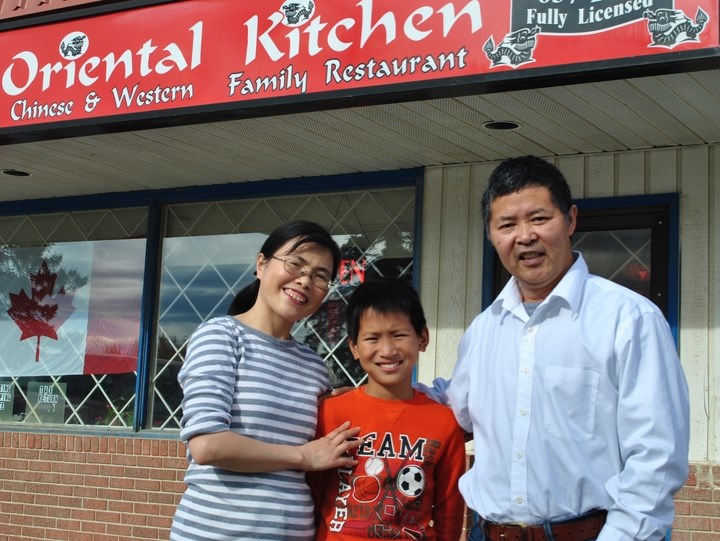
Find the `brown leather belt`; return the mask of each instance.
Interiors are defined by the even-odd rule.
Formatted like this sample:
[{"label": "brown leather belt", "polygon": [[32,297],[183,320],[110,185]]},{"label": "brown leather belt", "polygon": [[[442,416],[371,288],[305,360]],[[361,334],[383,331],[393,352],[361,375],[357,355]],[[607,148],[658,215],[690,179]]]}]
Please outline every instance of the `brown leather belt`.
[{"label": "brown leather belt", "polygon": [[[603,510],[594,512],[570,520],[549,524],[555,541],[586,541],[595,539],[599,534],[606,520],[607,512]],[[487,541],[548,541],[543,525],[501,524],[484,521],[482,525]]]}]

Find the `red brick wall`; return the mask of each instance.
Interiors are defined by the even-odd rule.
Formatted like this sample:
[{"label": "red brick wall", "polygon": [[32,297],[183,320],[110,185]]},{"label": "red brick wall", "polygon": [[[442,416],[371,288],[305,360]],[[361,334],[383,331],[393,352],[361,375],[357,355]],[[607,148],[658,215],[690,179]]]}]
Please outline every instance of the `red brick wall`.
[{"label": "red brick wall", "polygon": [[[676,517],[672,535],[672,541],[720,541],[720,464],[693,464],[686,485],[676,496]],[[718,484],[713,480],[718,476]]]},{"label": "red brick wall", "polygon": [[182,480],[186,466],[183,445],[176,441],[100,436],[76,436],[20,433],[0,433],[0,541],[68,540],[83,541],[167,540],[172,516],[184,488]]},{"label": "red brick wall", "polygon": [[[184,446],[179,441],[105,436],[80,436],[0,432],[0,541],[64,540],[69,541],[110,541],[167,540],[172,517],[184,488],[183,478],[186,466]],[[687,484],[676,496],[676,519],[672,534],[672,541],[720,541],[720,464],[693,464]]]}]

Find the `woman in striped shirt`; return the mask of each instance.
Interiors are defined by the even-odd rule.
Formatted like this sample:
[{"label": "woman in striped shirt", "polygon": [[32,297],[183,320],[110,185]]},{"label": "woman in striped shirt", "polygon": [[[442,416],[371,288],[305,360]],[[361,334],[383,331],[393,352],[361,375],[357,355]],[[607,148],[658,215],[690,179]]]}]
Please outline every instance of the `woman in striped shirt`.
[{"label": "woman in striped shirt", "polygon": [[297,221],[283,225],[271,233],[256,259],[256,281],[240,292],[234,300],[228,316],[214,318],[200,325],[191,337],[179,379],[183,392],[181,437],[188,447],[187,489],[174,515],[170,540],[313,540],[314,533],[313,503],[304,472],[355,465],[348,452],[361,442],[352,439],[359,431],[347,422],[321,439],[315,440],[318,398],[330,389],[324,361],[312,350],[289,335],[294,323],[314,313],[320,306],[339,267],[340,249],[326,230],[313,222]]}]

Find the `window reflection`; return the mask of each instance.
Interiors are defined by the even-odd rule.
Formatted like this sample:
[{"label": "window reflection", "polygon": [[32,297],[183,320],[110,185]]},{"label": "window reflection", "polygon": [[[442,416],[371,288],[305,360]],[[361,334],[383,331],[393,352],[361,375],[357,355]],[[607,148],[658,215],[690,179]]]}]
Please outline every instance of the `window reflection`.
[{"label": "window reflection", "polygon": [[651,299],[651,243],[652,229],[637,229],[613,230],[578,232],[573,237],[573,247],[581,251],[589,267],[593,273],[605,277],[646,297]]},{"label": "window reflection", "polygon": [[0,414],[0,422],[55,424],[131,426],[134,407],[145,246],[145,238],[70,242],[49,242],[39,246],[3,244],[0,248]]},{"label": "window reflection", "polygon": [[345,308],[352,291],[361,281],[379,276],[402,276],[411,281],[414,244],[414,187],[396,189],[250,200],[169,206],[163,250],[157,334],[152,426],[156,428],[179,428],[181,393],[176,376],[182,364],[188,339],[198,325],[209,318],[225,314],[234,294],[254,279],[255,259],[269,232],[282,223],[291,219],[308,219],[318,222],[329,230],[341,248],[343,258],[336,281],[328,292],[324,303],[318,312],[295,326],[293,336],[311,347],[325,359],[333,387],[360,385],[366,376],[352,356],[346,343]]}]

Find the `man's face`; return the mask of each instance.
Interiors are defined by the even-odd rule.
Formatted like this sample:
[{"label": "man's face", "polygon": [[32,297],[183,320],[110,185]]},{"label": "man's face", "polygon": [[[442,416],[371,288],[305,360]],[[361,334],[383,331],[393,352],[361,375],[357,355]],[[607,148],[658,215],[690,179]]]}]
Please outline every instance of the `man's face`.
[{"label": "man's face", "polygon": [[524,301],[539,301],[544,299],[561,279],[573,262],[570,239],[575,229],[577,209],[574,205],[571,209],[569,222],[554,204],[547,188],[539,186],[530,186],[517,192],[495,199],[490,206],[490,218],[488,222],[489,237],[504,267],[516,278]]}]

